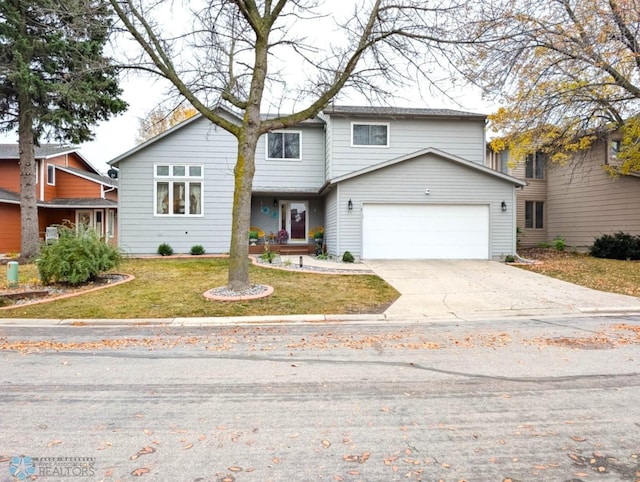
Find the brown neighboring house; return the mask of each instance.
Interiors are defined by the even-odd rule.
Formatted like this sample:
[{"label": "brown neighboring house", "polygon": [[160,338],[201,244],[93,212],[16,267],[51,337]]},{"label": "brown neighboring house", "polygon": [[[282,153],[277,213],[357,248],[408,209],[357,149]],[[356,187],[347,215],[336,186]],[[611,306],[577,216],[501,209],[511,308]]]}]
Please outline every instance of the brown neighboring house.
[{"label": "brown neighboring house", "polygon": [[594,239],[604,234],[612,234],[619,231],[640,235],[640,173],[636,171],[629,174],[614,177],[606,170],[607,165],[614,168],[620,164],[616,158],[619,141],[614,136],[597,141],[589,151],[578,154],[565,165],[552,164],[540,153],[528,156],[526,161],[509,168],[508,152],[494,153],[489,150],[486,163],[489,167],[526,181],[528,185],[516,192],[517,212],[516,217],[519,230],[519,246],[531,247],[541,243],[550,243],[557,237],[565,238],[567,247],[583,250],[593,244]]},{"label": "brown neighboring house", "polygon": [[[68,221],[75,224],[83,223],[95,229],[110,243],[117,244],[117,210],[118,188],[117,180],[103,175],[79,154],[76,148],[57,145],[45,145],[35,148],[37,178],[36,187],[40,237],[45,242],[47,227],[51,228]],[[19,156],[18,144],[0,144],[0,253],[19,253],[21,245],[20,188]]]}]

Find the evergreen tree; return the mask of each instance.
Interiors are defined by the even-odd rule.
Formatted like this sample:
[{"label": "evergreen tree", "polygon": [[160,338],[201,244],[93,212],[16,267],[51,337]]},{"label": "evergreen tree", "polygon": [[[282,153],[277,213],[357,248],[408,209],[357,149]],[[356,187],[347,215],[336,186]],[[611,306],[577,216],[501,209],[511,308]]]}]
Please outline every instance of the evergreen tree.
[{"label": "evergreen tree", "polygon": [[103,51],[112,23],[111,12],[106,3],[100,0],[3,0],[0,5],[0,128],[3,132],[18,129],[20,160],[21,193],[21,258],[30,259],[38,253],[39,247],[34,148],[42,139],[51,139],[65,143],[79,143],[93,139],[91,128],[94,124],[126,109],[126,103],[118,97],[121,93],[117,79],[117,71]]}]

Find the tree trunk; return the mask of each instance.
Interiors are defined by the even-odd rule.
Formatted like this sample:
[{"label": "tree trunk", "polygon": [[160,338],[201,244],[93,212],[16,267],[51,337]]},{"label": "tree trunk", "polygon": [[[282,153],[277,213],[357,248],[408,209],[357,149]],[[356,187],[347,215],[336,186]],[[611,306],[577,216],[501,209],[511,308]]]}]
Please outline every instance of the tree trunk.
[{"label": "tree trunk", "polygon": [[228,289],[235,291],[244,291],[251,287],[249,274],[248,247],[248,235],[250,226],[251,206],[252,186],[255,169],[255,151],[259,135],[257,129],[248,129],[238,141],[238,157],[234,172],[235,185],[232,218],[232,225],[228,280]]},{"label": "tree trunk", "polygon": [[31,260],[39,253],[39,229],[36,190],[36,171],[34,143],[32,108],[28,93],[22,91],[19,95],[19,127],[18,132],[19,136],[20,176],[21,181],[20,188],[21,234],[21,248],[20,259],[25,260]]}]

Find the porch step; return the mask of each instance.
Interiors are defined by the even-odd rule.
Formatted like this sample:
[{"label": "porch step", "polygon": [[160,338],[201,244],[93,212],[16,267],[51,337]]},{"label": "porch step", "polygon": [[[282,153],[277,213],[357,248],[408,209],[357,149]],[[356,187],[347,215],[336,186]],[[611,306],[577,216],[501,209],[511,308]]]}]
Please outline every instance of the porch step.
[{"label": "porch step", "polygon": [[[315,254],[315,243],[310,243],[308,244],[299,245],[283,244],[270,244],[269,247],[271,251],[284,255],[300,255]],[[264,252],[265,245],[263,244],[253,246],[249,246],[249,254],[260,254]]]}]

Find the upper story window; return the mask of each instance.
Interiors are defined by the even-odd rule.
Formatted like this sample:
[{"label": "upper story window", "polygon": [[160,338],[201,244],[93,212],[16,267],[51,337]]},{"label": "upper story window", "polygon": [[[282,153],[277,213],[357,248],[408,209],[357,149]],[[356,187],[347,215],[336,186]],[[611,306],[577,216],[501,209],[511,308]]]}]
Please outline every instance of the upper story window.
[{"label": "upper story window", "polygon": [[55,185],[55,166],[52,164],[47,164],[47,184],[51,185]]},{"label": "upper story window", "polygon": [[619,140],[615,140],[611,141],[610,146],[611,159],[617,159],[619,151],[620,151],[621,147],[621,141]]},{"label": "upper story window", "polygon": [[544,175],[545,161],[546,156],[542,153],[537,151],[535,153],[527,155],[525,163],[525,179],[544,179]]},{"label": "upper story window", "polygon": [[385,123],[352,123],[352,146],[385,147],[389,147],[389,124]]},{"label": "upper story window", "polygon": [[155,215],[202,215],[203,169],[203,165],[171,164],[158,164],[154,166]]},{"label": "upper story window", "polygon": [[266,141],[267,143],[266,149],[267,155],[267,159],[272,160],[301,160],[301,133],[293,131],[283,131],[281,132],[272,132],[268,133]]}]

